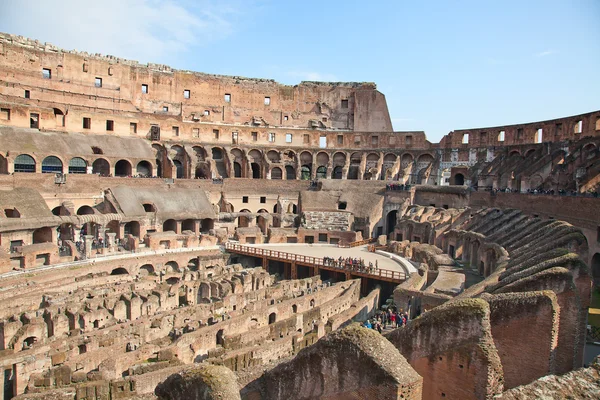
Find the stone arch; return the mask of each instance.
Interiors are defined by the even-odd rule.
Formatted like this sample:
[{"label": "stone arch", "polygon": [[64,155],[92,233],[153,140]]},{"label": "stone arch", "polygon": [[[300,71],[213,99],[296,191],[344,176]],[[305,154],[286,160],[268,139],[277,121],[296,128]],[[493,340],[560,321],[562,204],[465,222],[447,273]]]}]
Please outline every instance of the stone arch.
[{"label": "stone arch", "polygon": [[434,160],[434,156],[428,153],[422,153],[417,159],[417,163],[420,164],[425,164],[425,163],[429,164],[433,162]]},{"label": "stone arch", "polygon": [[515,149],[514,149],[509,152],[509,158],[515,156],[521,156],[521,154],[519,150]]},{"label": "stone arch", "polygon": [[[250,218],[249,216],[241,215],[238,218],[238,227],[249,227]],[[244,209],[239,211],[241,212],[239,213],[251,213],[250,210]]]},{"label": "stone arch", "polygon": [[90,206],[86,205],[82,205],[84,206],[79,207],[76,213],[78,215],[90,215],[95,214],[95,213],[94,209]]},{"label": "stone arch", "polygon": [[[153,265],[151,264],[145,264],[140,267],[140,273],[143,275],[152,275],[155,273],[155,269]],[[143,271],[145,272],[142,272]]]},{"label": "stone arch", "polygon": [[311,178],[311,169],[310,165],[303,165],[301,168],[301,180],[310,180]]},{"label": "stone arch", "polygon": [[402,155],[401,160],[401,165],[403,169],[414,162],[414,158],[412,154],[408,153],[406,153]]},{"label": "stone arch", "polygon": [[142,160],[137,164],[136,169],[136,174],[142,177],[151,177],[152,175],[152,167],[151,163],[145,160]]},{"label": "stone arch", "polygon": [[214,147],[211,149],[212,159],[215,160],[222,160],[223,158],[223,149],[219,147]]},{"label": "stone arch", "polygon": [[63,171],[63,164],[61,160],[57,157],[55,156],[48,156],[42,160],[42,173],[62,173]]},{"label": "stone arch", "polygon": [[316,178],[319,179],[326,179],[327,177],[327,167],[326,167],[322,165],[318,167],[316,173]]},{"label": "stone arch", "polygon": [[32,240],[33,240],[33,244],[42,243],[52,242],[52,228],[48,227],[42,227],[33,231]]},{"label": "stone arch", "polygon": [[186,231],[190,231],[195,232],[196,222],[196,220],[192,219],[187,219],[183,221],[182,222],[181,228],[182,232],[188,230]]},{"label": "stone arch", "polygon": [[99,159],[94,160],[92,164],[92,173],[94,174],[98,174],[101,176],[108,176],[111,174],[110,171],[110,164],[106,159],[102,158],[97,158]]},{"label": "stone arch", "polygon": [[398,210],[392,210],[387,214],[386,221],[386,234],[389,236],[393,232],[395,228],[397,220],[397,216]]},{"label": "stone arch", "polygon": [[280,163],[281,161],[280,153],[279,152],[274,150],[271,150],[267,152],[267,157],[271,163]]},{"label": "stone arch", "polygon": [[113,269],[110,274],[111,275],[128,275],[129,273],[127,269],[123,267],[120,267]]},{"label": "stone arch", "polygon": [[277,167],[276,167],[271,170],[271,179],[277,180],[281,180],[282,178],[282,172],[281,168]]},{"label": "stone arch", "polygon": [[344,166],[346,162],[346,154],[345,154],[342,152],[336,152],[333,157],[333,165],[336,166]]},{"label": "stone arch", "polygon": [[69,161],[68,172],[70,174],[83,174],[87,173],[87,162],[82,158],[78,157],[74,157]]},{"label": "stone arch", "polygon": [[122,159],[116,162],[114,169],[114,175],[123,177],[132,175],[132,166],[131,164],[128,160]]},{"label": "stone arch", "polygon": [[177,262],[175,261],[170,261],[166,263],[165,264],[165,272],[168,273],[179,272],[179,266]]},{"label": "stone arch", "polygon": [[304,165],[312,165],[312,163],[313,157],[311,153],[307,151],[303,151],[300,155],[300,163]]},{"label": "stone arch", "polygon": [[329,156],[326,152],[322,151],[318,153],[317,154],[317,158],[316,158],[318,167],[319,166],[327,166],[329,162]]},{"label": "stone arch", "polygon": [[36,172],[36,163],[35,159],[31,156],[27,154],[21,154],[15,158],[14,165],[14,172],[26,172],[31,173]]},{"label": "stone arch", "polygon": [[531,155],[534,153],[535,153],[535,149],[528,149],[525,154],[525,158],[529,157]]},{"label": "stone arch", "polygon": [[125,235],[130,234],[134,236],[139,238],[140,236],[140,223],[137,221],[129,221],[131,222],[127,222],[124,226],[124,233]]},{"label": "stone arch", "polygon": [[269,325],[275,323],[277,319],[276,313],[274,312],[269,314],[268,321]]},{"label": "stone arch", "polygon": [[339,166],[335,166],[332,171],[332,179],[342,179],[343,175],[343,167],[338,165]]},{"label": "stone arch", "polygon": [[177,222],[173,219],[169,219],[163,222],[163,232],[170,231],[176,232],[177,230]]},{"label": "stone arch", "polygon": [[296,178],[296,169],[291,165],[286,165],[285,168],[286,176],[286,180],[295,180]]},{"label": "stone arch", "polygon": [[201,220],[201,224],[200,229],[202,233],[207,233],[211,230],[214,229],[214,220],[210,218],[206,218]]}]

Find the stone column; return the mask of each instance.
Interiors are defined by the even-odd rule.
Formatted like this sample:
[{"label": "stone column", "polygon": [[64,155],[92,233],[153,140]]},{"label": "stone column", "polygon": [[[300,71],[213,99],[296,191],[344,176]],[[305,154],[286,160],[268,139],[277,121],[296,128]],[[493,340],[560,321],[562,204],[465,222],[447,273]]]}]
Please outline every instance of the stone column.
[{"label": "stone column", "polygon": [[92,242],[94,238],[92,235],[84,235],[84,255],[86,258],[90,258],[91,257],[92,247]]},{"label": "stone column", "polygon": [[115,232],[109,232],[107,233],[106,234],[106,242],[107,248],[109,252],[114,252],[115,250],[115,246],[116,240],[115,242],[116,234]]}]

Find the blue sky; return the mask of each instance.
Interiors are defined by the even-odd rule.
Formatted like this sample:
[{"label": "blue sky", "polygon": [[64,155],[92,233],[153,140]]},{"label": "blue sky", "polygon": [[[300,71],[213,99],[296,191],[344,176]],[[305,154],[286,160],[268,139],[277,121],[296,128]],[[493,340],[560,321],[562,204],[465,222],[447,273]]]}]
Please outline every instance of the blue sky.
[{"label": "blue sky", "polygon": [[96,4],[78,0],[52,1],[22,0],[0,3],[0,31],[18,34],[49,42],[61,47],[167,64],[175,68],[223,74],[274,79],[284,84],[296,84],[303,80],[352,81],[373,81],[385,95],[395,130],[424,130],[432,143],[453,129],[473,128],[551,119],[600,109],[600,0],[452,1],[395,1],[195,0],[106,0]]}]

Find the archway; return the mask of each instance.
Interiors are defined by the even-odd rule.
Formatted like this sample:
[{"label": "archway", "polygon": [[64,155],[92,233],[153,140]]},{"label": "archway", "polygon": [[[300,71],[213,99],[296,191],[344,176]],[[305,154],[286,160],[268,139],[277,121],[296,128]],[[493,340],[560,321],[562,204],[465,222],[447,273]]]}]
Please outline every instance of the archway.
[{"label": "archway", "polygon": [[177,225],[176,221],[172,219],[167,219],[169,220],[164,221],[163,226],[163,232],[170,231],[176,232],[177,230]]},{"label": "archway", "polygon": [[44,227],[34,230],[33,235],[33,244],[42,243],[52,242],[52,229],[49,227]]},{"label": "archway", "polygon": [[190,231],[195,232],[196,228],[196,221],[192,219],[187,219],[183,221],[182,222],[182,231]]},{"label": "archway", "polygon": [[269,324],[272,324],[276,322],[276,313],[273,313],[269,314]]},{"label": "archway", "polygon": [[183,164],[178,160],[173,160],[174,165],[176,168],[176,177],[177,179],[181,179],[184,177],[184,173]]},{"label": "archway", "polygon": [[132,174],[132,167],[129,161],[125,160],[119,160],[115,165],[115,176],[125,177],[133,175]]},{"label": "archway", "polygon": [[143,160],[138,163],[136,167],[136,173],[141,177],[151,177],[152,175],[152,165],[147,161]]},{"label": "archway", "polygon": [[47,156],[42,162],[42,173],[62,173],[63,171],[63,166],[62,162],[58,157],[54,156]]},{"label": "archway", "polygon": [[252,178],[255,179],[261,179],[261,174],[260,167],[258,163],[252,162],[254,163],[251,163],[252,174]]},{"label": "archway", "polygon": [[[240,215],[238,218],[238,227],[242,228],[243,227],[247,227],[249,226],[250,218],[249,216]],[[250,211],[246,209],[242,210],[241,209],[240,213],[250,213]]]},{"label": "archway", "polygon": [[464,185],[465,179],[464,175],[460,173],[456,173],[458,174],[455,174],[454,184],[457,185]]},{"label": "archway", "polygon": [[341,166],[337,166],[333,169],[332,174],[332,179],[342,179],[343,169],[343,167]]},{"label": "archway", "polygon": [[394,230],[396,225],[397,219],[397,210],[393,210],[388,213],[386,221],[387,222],[386,233],[389,236]]},{"label": "archway", "polygon": [[153,275],[155,272],[153,265],[149,264],[145,264],[140,267],[140,271],[139,271],[141,275]]},{"label": "archway", "polygon": [[125,235],[130,234],[134,236],[139,238],[140,234],[140,223],[137,221],[130,221],[124,225],[124,233]]},{"label": "archway", "polygon": [[87,173],[87,163],[84,159],[77,157],[75,157],[70,160],[68,169],[68,173],[71,174],[83,174]]},{"label": "archway", "polygon": [[241,178],[242,176],[242,171],[241,166],[238,162],[234,162],[233,164],[234,168],[234,177],[237,178]]},{"label": "archway", "polygon": [[294,167],[290,165],[286,165],[285,167],[286,175],[286,179],[289,180],[295,180],[296,178],[296,172]]},{"label": "archway", "polygon": [[112,270],[110,275],[128,275],[128,273],[127,269],[123,268],[124,267],[120,267]]},{"label": "archway", "polygon": [[326,179],[327,169],[325,166],[321,166],[317,168],[316,174],[316,178],[319,179]]},{"label": "archway", "polygon": [[15,158],[14,167],[14,172],[24,172],[31,173],[36,171],[36,163],[34,159],[30,156],[26,154],[21,154]]},{"label": "archway", "polygon": [[305,165],[301,167],[301,180],[310,180],[311,178],[311,170],[310,166],[306,165]]},{"label": "archway", "polygon": [[282,172],[281,168],[277,167],[276,167],[271,170],[271,179],[277,180],[281,180],[282,178]]},{"label": "archway", "polygon": [[214,220],[210,218],[206,218],[201,220],[201,232],[203,233],[207,233],[212,229],[214,229]]},{"label": "archway", "polygon": [[110,166],[107,160],[103,159],[104,158],[100,158],[95,160],[92,164],[92,173],[94,174],[98,174],[101,176],[109,176],[110,174]]},{"label": "archway", "polygon": [[90,215],[94,214],[94,210],[92,207],[85,205],[79,208],[76,213],[78,215]]},{"label": "archway", "polygon": [[168,273],[179,272],[179,267],[177,262],[173,261],[170,261],[165,264],[165,272]]}]

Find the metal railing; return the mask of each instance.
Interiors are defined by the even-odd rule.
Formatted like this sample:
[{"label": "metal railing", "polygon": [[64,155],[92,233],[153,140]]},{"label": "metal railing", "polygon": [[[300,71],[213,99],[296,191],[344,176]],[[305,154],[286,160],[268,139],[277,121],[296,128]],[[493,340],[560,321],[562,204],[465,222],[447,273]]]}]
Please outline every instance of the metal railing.
[{"label": "metal railing", "polygon": [[227,242],[225,245],[225,249],[241,254],[259,257],[266,257],[278,261],[292,261],[306,265],[331,270],[347,272],[357,276],[362,276],[375,279],[380,278],[400,282],[405,280],[406,276],[404,272],[364,266],[364,267],[353,266],[349,264],[345,264],[341,265],[337,264],[327,263],[321,258],[290,253],[256,247],[248,246]]}]

